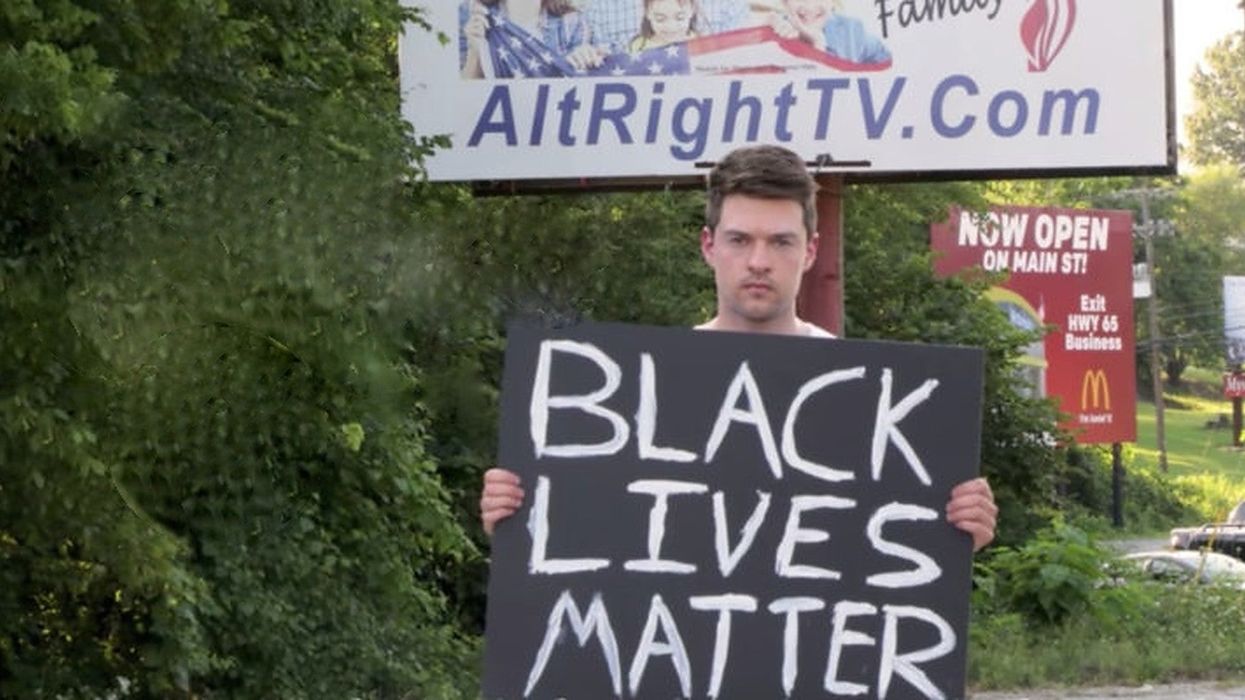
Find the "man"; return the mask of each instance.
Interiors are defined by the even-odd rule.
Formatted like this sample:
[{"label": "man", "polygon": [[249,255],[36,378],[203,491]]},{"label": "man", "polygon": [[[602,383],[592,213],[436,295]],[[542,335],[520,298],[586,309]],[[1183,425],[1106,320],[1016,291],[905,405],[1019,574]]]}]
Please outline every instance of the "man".
[{"label": "man", "polygon": [[[802,160],[789,150],[775,146],[755,146],[733,150],[710,173],[705,225],[699,237],[703,258],[714,271],[718,310],[714,318],[696,328],[711,331],[730,331],[828,337],[834,336],[796,316],[796,300],[802,276],[813,264],[817,249],[815,194],[817,186]],[[959,484],[951,492],[945,515],[951,524],[972,536],[975,552],[994,539],[997,510],[990,487],[983,477]],[[480,506],[484,529],[490,536],[496,523],[516,512],[525,495],[516,474],[497,467],[486,472]]]}]

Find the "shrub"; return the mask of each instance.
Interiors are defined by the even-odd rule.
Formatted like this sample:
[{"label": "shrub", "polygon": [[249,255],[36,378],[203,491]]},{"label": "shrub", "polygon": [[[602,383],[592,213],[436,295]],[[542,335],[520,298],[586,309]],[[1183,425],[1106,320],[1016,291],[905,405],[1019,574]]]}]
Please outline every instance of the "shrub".
[{"label": "shrub", "polygon": [[1105,625],[1114,625],[1118,620],[1138,613],[1142,604],[1137,588],[1112,585],[1120,576],[1114,556],[1097,546],[1087,533],[1058,519],[1021,547],[1001,547],[987,560],[977,562],[974,577],[976,588],[974,606],[980,612],[1018,614],[1031,621],[1047,626],[1088,615]]}]

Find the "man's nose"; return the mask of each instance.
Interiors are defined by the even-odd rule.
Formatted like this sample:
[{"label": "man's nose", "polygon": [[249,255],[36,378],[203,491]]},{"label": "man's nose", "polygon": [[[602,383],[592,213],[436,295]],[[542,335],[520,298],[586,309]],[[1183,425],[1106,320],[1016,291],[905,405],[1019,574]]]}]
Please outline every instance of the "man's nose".
[{"label": "man's nose", "polygon": [[766,245],[754,244],[750,249],[747,262],[750,270],[768,270],[771,266],[771,257]]}]

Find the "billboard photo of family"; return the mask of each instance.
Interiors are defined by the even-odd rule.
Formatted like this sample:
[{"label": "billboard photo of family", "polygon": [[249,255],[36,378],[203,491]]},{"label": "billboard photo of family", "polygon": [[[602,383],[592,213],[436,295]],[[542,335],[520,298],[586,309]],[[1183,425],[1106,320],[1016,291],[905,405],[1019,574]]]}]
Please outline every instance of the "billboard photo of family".
[{"label": "billboard photo of family", "polygon": [[463,80],[517,78],[734,75],[797,72],[874,72],[891,68],[891,53],[876,31],[844,8],[844,0],[462,0],[459,6],[459,65]]}]

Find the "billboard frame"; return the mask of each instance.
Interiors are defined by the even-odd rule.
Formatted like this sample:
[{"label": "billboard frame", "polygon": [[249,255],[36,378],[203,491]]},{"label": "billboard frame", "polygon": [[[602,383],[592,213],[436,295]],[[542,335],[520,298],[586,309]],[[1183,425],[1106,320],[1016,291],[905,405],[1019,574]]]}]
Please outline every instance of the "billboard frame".
[{"label": "billboard frame", "polygon": [[[827,158],[827,154],[801,154],[810,161],[810,172],[842,177],[845,184],[893,184],[927,182],[1036,179],[1127,176],[1171,176],[1177,173],[1178,152],[1175,95],[1174,56],[1174,13],[1172,0],[1161,0],[1163,17],[1164,121],[1166,163],[1159,165],[1132,166],[1124,165],[1108,165],[1088,167],[971,169],[892,171],[870,170],[868,161],[856,160],[817,165],[817,160]],[[687,175],[595,178],[550,178],[440,181],[468,184],[476,194],[501,196],[531,194],[621,192],[650,191],[660,189],[698,189],[704,186],[704,177]],[[701,161],[694,165],[707,173],[713,163]]]}]

